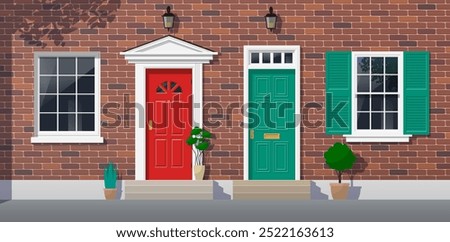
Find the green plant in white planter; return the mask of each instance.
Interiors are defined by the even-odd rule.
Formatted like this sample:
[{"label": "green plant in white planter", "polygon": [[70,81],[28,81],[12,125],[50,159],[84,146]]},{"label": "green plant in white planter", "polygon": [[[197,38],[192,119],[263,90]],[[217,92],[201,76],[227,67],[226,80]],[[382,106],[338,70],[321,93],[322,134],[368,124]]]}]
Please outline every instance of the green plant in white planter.
[{"label": "green plant in white planter", "polygon": [[105,188],[104,190],[105,198],[108,200],[112,200],[116,199],[117,190],[116,186],[117,180],[117,171],[114,166],[111,162],[105,167],[104,172],[104,184]]},{"label": "green plant in white planter", "polygon": [[187,144],[193,147],[193,149],[195,156],[195,161],[194,170],[195,180],[203,180],[205,169],[203,162],[204,151],[208,149],[210,145],[210,143],[211,133],[203,129],[198,127],[194,127],[191,132],[191,133],[190,137],[186,140]]}]

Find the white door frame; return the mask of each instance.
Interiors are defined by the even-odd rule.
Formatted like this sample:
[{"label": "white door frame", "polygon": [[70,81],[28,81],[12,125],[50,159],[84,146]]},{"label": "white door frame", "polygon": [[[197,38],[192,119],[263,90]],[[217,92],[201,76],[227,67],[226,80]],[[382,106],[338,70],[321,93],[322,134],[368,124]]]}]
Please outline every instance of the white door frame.
[{"label": "white door frame", "polygon": [[[146,69],[192,69],[192,93],[193,97],[192,118],[192,125],[202,127],[203,121],[203,64],[209,63],[217,53],[175,37],[169,35],[142,45],[136,47],[121,53],[129,63],[135,64],[135,102],[136,106],[135,119],[135,180],[146,180],[146,78]],[[192,167],[194,166],[195,156],[192,151]],[[192,168],[192,179],[194,179],[194,172]]]},{"label": "white door frame", "polygon": [[[301,173],[300,168],[300,130],[301,120],[300,83],[300,46],[285,46],[279,45],[265,46],[256,45],[252,46],[244,46],[244,104],[248,106],[249,100],[249,84],[248,73],[250,69],[295,69],[295,121],[296,125],[295,130],[295,180],[300,180]],[[293,60],[291,64],[275,64],[271,63],[265,64],[257,64],[251,63],[250,53],[254,52],[282,52],[280,53],[289,52],[293,52]],[[243,115],[244,127],[244,138],[243,142],[244,146],[244,181],[249,179],[249,140],[247,129],[248,131],[248,115]],[[284,55],[282,55],[282,60],[284,60]]]}]

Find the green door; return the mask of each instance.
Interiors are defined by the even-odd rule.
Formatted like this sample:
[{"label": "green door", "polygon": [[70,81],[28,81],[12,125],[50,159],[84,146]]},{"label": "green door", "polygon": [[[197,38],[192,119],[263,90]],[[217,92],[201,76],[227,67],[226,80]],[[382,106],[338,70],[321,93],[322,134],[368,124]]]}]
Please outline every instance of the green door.
[{"label": "green door", "polygon": [[295,70],[251,69],[249,72],[249,105],[248,112],[249,120],[249,180],[295,180]]}]

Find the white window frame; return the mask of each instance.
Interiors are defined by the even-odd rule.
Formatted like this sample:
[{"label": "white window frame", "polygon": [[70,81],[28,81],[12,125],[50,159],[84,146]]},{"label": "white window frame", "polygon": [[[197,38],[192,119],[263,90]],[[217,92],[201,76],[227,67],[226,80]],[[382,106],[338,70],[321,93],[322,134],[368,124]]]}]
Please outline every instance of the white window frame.
[{"label": "white window frame", "polygon": [[[404,86],[404,75],[403,71],[404,67],[403,56],[403,52],[395,51],[373,51],[375,52],[367,51],[359,51],[355,52],[352,52],[351,62],[352,70],[351,76],[352,80],[351,87],[351,96],[352,100],[351,111],[352,132],[351,135],[344,135],[347,142],[409,142],[410,135],[403,134],[403,126],[404,108],[403,104]],[[357,57],[398,57],[398,130],[358,130],[357,127]]]},{"label": "white window frame", "polygon": [[[101,137],[100,112],[101,91],[100,74],[101,72],[100,67],[101,65],[100,52],[35,52],[34,55],[34,119],[34,134],[31,139],[31,143],[103,143],[104,141],[103,137]],[[90,57],[94,58],[95,75],[94,82],[95,80],[94,91],[94,131],[39,131],[39,116],[40,112],[39,97],[39,84],[40,58],[44,57]]]}]

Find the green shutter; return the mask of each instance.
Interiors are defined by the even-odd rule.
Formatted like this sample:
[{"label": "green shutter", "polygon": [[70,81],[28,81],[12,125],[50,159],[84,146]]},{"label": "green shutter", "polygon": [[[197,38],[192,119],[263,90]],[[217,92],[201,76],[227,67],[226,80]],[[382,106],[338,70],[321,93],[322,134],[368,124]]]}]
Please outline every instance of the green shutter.
[{"label": "green shutter", "polygon": [[430,102],[429,98],[429,64],[429,52],[404,52],[404,134],[419,135],[429,135],[429,124],[430,120],[429,109]]},{"label": "green shutter", "polygon": [[326,134],[351,134],[351,58],[351,51],[330,51],[326,53],[326,128]]}]

